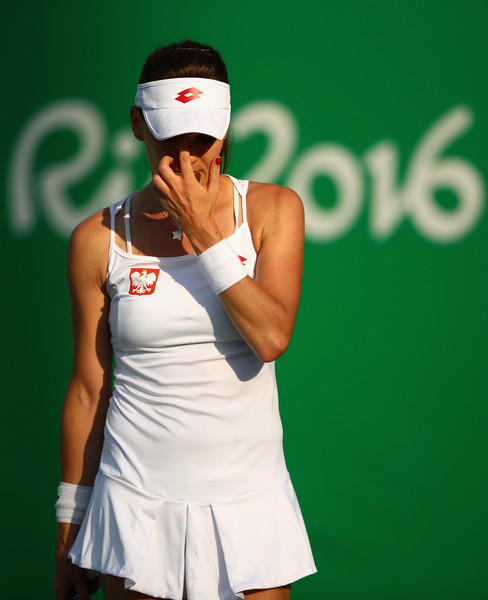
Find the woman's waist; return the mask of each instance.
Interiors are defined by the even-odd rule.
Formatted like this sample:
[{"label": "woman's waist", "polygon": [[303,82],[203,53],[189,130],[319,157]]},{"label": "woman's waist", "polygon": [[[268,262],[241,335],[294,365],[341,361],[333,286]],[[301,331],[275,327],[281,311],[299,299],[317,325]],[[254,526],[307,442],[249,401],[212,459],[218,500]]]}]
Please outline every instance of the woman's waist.
[{"label": "woman's waist", "polygon": [[141,482],[149,478],[158,494],[174,497],[181,481],[185,482],[181,489],[187,489],[193,479],[203,478],[205,486],[210,483],[220,489],[228,489],[232,481],[248,474],[253,481],[267,480],[278,469],[283,468],[282,427],[276,396],[267,397],[250,395],[244,398],[227,397],[225,401],[220,402],[214,398],[211,403],[198,398],[184,402],[169,399],[161,404],[129,403],[118,397],[112,397],[105,428],[105,440],[101,463],[105,473]]},{"label": "woman's waist", "polygon": [[158,403],[191,401],[210,402],[215,401],[224,402],[230,398],[237,398],[251,394],[267,394],[275,385],[274,366],[260,361],[255,355],[245,354],[233,356],[214,356],[199,360],[177,357],[167,358],[160,355],[147,355],[143,357],[127,354],[118,357],[114,374],[114,396],[130,403],[135,402]]},{"label": "woman's waist", "polygon": [[109,452],[105,448],[99,469],[104,475],[142,490],[149,495],[163,497],[175,500],[202,503],[222,501],[265,488],[269,484],[285,477],[287,472],[281,444],[279,444],[262,452],[250,453],[245,460],[230,460],[232,452],[221,462],[205,464],[201,453],[193,463],[188,456],[185,460],[170,461],[167,457],[161,457],[157,462],[154,456],[148,462],[140,461],[135,463],[127,460],[127,456],[117,456],[117,452]]},{"label": "woman's waist", "polygon": [[227,445],[232,449],[238,443],[245,444],[245,447],[255,447],[259,444],[267,444],[272,440],[281,440],[282,432],[276,389],[271,385],[266,388],[256,386],[244,394],[235,389],[233,394],[228,390],[218,394],[202,389],[189,396],[166,394],[150,402],[136,397],[113,393],[106,419],[105,432],[106,438],[113,440],[115,444],[125,445],[133,445],[137,448],[147,449],[149,455],[153,452],[164,455],[168,453],[179,456],[187,452],[196,457],[199,452],[223,447]]}]

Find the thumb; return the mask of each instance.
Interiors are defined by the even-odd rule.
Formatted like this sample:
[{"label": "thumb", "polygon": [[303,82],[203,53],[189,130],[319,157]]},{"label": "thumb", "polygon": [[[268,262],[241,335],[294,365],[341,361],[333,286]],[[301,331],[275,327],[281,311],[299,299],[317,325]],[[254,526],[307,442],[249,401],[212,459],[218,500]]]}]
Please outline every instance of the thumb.
[{"label": "thumb", "polygon": [[210,169],[209,176],[208,187],[209,191],[218,192],[219,186],[222,159],[219,155],[213,162]]},{"label": "thumb", "polygon": [[90,600],[90,595],[87,584],[86,571],[81,569],[77,569],[73,578],[73,581],[75,585],[75,594],[72,596],[78,600]]}]

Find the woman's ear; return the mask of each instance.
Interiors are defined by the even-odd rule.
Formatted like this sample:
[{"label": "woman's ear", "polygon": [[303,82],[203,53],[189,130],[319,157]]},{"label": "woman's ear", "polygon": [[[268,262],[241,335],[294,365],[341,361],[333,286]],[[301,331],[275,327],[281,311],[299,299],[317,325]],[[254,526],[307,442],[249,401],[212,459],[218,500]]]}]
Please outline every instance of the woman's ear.
[{"label": "woman's ear", "polygon": [[143,129],[144,125],[142,122],[143,118],[142,112],[137,106],[132,106],[130,110],[130,115],[132,131],[135,138],[140,141],[144,141]]}]

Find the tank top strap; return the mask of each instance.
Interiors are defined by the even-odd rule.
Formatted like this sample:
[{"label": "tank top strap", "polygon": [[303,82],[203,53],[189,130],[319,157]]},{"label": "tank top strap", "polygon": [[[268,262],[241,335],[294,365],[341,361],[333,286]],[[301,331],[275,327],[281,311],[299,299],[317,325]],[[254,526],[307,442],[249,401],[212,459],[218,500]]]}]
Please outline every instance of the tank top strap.
[{"label": "tank top strap", "polygon": [[246,200],[248,184],[248,180],[239,180],[229,175],[227,175],[231,180],[233,184],[233,194],[234,216],[235,225],[234,230],[235,232],[239,227],[239,215],[242,214],[242,223],[247,225],[247,205]]},{"label": "tank top strap", "polygon": [[110,206],[110,243],[112,247],[115,243],[115,217],[123,205],[124,200],[118,202],[111,205]]},{"label": "tank top strap", "polygon": [[240,196],[238,191],[236,187],[234,185],[233,190],[234,214],[234,232],[238,230],[239,225],[239,221],[240,201]]},{"label": "tank top strap", "polygon": [[123,218],[126,242],[126,251],[130,254],[132,254],[132,248],[130,228],[130,214],[131,194],[125,199],[125,209]]},{"label": "tank top strap", "polygon": [[243,184],[241,186],[241,206],[243,223],[248,224],[247,219],[247,194],[249,182],[248,180],[243,180],[239,183]]},{"label": "tank top strap", "polygon": [[130,207],[131,195],[118,202],[110,205],[110,242],[111,246],[115,246],[115,218],[119,211],[125,206],[124,217],[123,216],[126,241],[126,248],[128,253],[132,253],[132,249],[130,229]]}]

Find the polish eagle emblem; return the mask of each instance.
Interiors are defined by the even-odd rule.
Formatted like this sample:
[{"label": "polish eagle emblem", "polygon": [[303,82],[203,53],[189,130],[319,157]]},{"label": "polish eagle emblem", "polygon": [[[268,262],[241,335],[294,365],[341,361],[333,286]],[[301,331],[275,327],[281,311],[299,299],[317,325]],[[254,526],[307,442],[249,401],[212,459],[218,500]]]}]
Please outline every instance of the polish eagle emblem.
[{"label": "polish eagle emblem", "polygon": [[146,269],[132,268],[130,272],[130,282],[129,295],[148,295],[154,292],[159,273],[159,269]]}]

